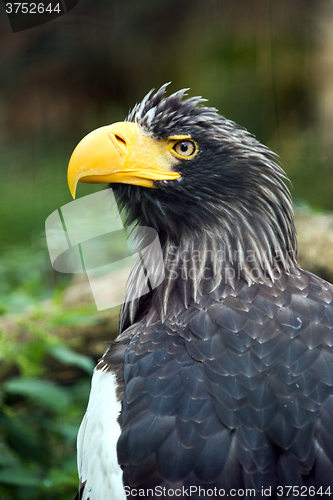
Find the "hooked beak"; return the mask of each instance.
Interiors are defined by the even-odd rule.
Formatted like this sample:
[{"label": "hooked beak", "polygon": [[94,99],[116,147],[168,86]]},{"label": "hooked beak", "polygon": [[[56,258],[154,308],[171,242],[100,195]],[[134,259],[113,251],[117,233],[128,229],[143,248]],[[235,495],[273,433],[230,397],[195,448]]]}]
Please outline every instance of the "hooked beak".
[{"label": "hooked beak", "polygon": [[68,170],[68,186],[74,199],[78,182],[93,183],[120,183],[131,184],[155,189],[154,181],[161,180],[173,180],[179,178],[180,174],[172,170],[175,164],[175,160],[168,148],[165,147],[165,141],[144,135],[137,124],[128,122],[119,122],[112,125],[99,128],[84,137],[75,149],[70,159]]}]

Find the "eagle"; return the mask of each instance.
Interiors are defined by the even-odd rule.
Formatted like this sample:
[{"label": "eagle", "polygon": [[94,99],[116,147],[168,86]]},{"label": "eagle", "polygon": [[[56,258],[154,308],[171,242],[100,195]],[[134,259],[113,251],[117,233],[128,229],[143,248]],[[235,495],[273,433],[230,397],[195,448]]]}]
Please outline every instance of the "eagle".
[{"label": "eagle", "polygon": [[[121,309],[118,335],[95,367],[88,406],[78,434],[79,498],[85,500],[118,500],[126,498],[182,498],[203,499],[224,497],[287,498],[301,496],[326,499],[333,493],[333,285],[301,268],[297,261],[297,245],[291,194],[285,183],[287,177],[272,152],[245,129],[219,114],[200,97],[187,97],[187,88],[166,97],[166,84],[158,90],[150,92],[129,114],[125,120],[93,131],[78,144],[69,162],[68,183],[73,197],[78,182],[110,183],[128,224],[149,227],[157,231],[162,250],[165,278],[161,284],[139,298],[125,301]],[[134,267],[128,281],[128,289],[140,288],[138,266]]]}]

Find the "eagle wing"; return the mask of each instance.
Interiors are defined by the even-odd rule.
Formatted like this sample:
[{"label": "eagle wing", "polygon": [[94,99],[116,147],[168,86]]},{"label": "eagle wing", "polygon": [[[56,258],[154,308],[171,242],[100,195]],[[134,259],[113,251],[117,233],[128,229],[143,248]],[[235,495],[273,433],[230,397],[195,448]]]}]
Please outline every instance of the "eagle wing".
[{"label": "eagle wing", "polygon": [[124,359],[124,389],[120,419],[121,433],[118,443],[118,459],[124,471],[124,485],[137,488],[205,486],[223,488],[275,488],[279,485],[333,486],[333,316],[333,286],[306,271],[282,276],[270,286],[262,284],[248,286],[242,279],[237,282],[235,288],[222,284],[211,293],[201,295],[196,303],[186,308],[181,307],[179,297],[173,297],[172,316],[168,316],[165,322],[147,325],[144,320],[133,327]]}]

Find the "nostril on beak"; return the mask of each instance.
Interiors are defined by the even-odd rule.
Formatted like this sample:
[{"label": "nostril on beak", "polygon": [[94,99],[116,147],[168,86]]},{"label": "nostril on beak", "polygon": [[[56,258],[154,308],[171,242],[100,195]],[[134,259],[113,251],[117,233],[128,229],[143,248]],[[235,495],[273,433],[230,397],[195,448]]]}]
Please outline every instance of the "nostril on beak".
[{"label": "nostril on beak", "polygon": [[114,136],[117,142],[120,147],[125,148],[126,146],[126,142],[120,135],[116,134]]},{"label": "nostril on beak", "polygon": [[126,142],[122,137],[117,134],[114,135],[116,136],[114,136],[118,143],[123,144],[121,145],[126,146]]},{"label": "nostril on beak", "polygon": [[118,134],[111,134],[111,139],[112,139],[114,144],[117,148],[120,154],[123,155],[126,151],[126,142],[124,138]]}]

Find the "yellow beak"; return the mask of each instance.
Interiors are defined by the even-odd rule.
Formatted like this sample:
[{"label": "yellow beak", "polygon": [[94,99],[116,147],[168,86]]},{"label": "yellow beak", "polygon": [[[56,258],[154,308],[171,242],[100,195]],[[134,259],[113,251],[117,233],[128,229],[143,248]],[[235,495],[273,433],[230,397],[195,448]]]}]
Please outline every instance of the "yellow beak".
[{"label": "yellow beak", "polygon": [[173,180],[179,178],[180,174],[172,170],[176,162],[174,157],[165,140],[160,140],[144,135],[137,124],[126,122],[120,122],[112,125],[99,128],[84,137],[75,149],[71,157],[68,168],[68,186],[74,199],[78,182],[95,183],[123,183],[154,188],[154,180]]}]

